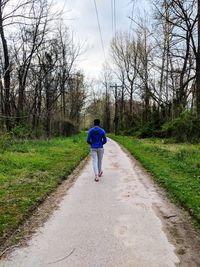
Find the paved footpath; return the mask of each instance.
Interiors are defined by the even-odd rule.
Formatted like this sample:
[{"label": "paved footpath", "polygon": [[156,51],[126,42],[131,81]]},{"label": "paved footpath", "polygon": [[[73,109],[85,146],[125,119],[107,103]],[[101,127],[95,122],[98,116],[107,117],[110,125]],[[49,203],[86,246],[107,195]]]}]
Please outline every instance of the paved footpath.
[{"label": "paved footpath", "polygon": [[59,206],[53,213],[49,220],[36,233],[29,242],[27,247],[20,248],[15,250],[8,259],[0,262],[0,267],[114,267],[175,267],[179,260],[175,253],[175,248],[168,239],[161,221],[156,212],[155,206],[161,206],[166,204],[147,175],[143,171],[136,162],[131,160],[114,141],[110,140],[105,147],[104,168],[104,174],[99,183],[94,183],[91,161],[87,164],[81,172],[76,182],[66,194]]}]

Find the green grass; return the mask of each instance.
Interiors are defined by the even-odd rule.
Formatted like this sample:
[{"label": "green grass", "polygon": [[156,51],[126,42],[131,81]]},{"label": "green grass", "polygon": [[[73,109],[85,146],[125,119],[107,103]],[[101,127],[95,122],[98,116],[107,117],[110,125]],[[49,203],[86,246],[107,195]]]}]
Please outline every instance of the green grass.
[{"label": "green grass", "polygon": [[86,135],[82,133],[76,136],[67,138],[55,138],[49,141],[39,140],[35,141],[17,142],[8,147],[4,152],[0,154],[0,242],[1,244],[11,232],[19,226],[30,213],[49,193],[55,189],[62,180],[67,178],[67,177],[83,158],[87,157],[89,150],[89,146],[85,143]]},{"label": "green grass", "polygon": [[188,211],[198,223],[200,227],[200,145],[180,144],[166,144],[158,139],[149,139],[141,140],[130,137],[109,135],[110,137],[122,145],[137,159],[142,163],[144,167],[152,173],[154,178],[161,186],[165,188],[171,198]]}]

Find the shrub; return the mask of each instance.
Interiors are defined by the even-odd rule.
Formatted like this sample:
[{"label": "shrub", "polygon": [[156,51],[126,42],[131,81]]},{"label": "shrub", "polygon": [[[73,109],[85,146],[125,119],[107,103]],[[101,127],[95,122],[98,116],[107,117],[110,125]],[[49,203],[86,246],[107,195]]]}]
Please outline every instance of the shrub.
[{"label": "shrub", "polygon": [[177,143],[178,142],[197,142],[200,138],[200,124],[196,117],[196,115],[194,112],[184,111],[180,116],[180,117],[175,119],[175,120],[165,123],[162,127],[162,133],[164,137],[175,137]]},{"label": "shrub", "polygon": [[136,136],[140,138],[144,138],[159,137],[159,138],[163,137],[162,131],[161,130],[159,126],[155,124],[153,124],[155,123],[151,121],[149,122],[148,122],[142,126],[141,127],[137,132],[136,130]]},{"label": "shrub", "polygon": [[0,151],[3,152],[11,146],[14,142],[14,141],[13,137],[11,133],[1,133],[0,136]]},{"label": "shrub", "polygon": [[150,123],[147,123],[141,127],[136,133],[136,137],[137,136],[140,138],[154,137],[155,135],[155,130]]},{"label": "shrub", "polygon": [[30,125],[26,124],[18,124],[20,125],[16,125],[13,129],[12,131],[14,136],[19,139],[29,139],[32,135],[32,130]]}]

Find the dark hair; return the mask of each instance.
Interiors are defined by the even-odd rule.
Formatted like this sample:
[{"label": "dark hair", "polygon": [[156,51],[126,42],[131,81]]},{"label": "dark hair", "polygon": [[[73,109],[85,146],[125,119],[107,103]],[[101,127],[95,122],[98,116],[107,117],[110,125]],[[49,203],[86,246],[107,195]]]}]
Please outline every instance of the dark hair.
[{"label": "dark hair", "polygon": [[100,124],[100,120],[99,119],[95,119],[94,122],[94,126],[99,126]]}]

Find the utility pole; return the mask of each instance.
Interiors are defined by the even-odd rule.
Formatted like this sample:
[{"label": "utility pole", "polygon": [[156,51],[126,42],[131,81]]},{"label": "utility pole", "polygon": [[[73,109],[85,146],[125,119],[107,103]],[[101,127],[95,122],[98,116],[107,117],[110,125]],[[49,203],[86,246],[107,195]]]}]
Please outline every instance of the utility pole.
[{"label": "utility pole", "polygon": [[118,134],[119,126],[119,114],[118,99],[118,88],[122,88],[123,87],[116,84],[114,86],[110,86],[110,88],[114,88],[115,90],[115,95],[114,93],[115,97],[115,114],[114,118],[115,130],[115,134]]}]

